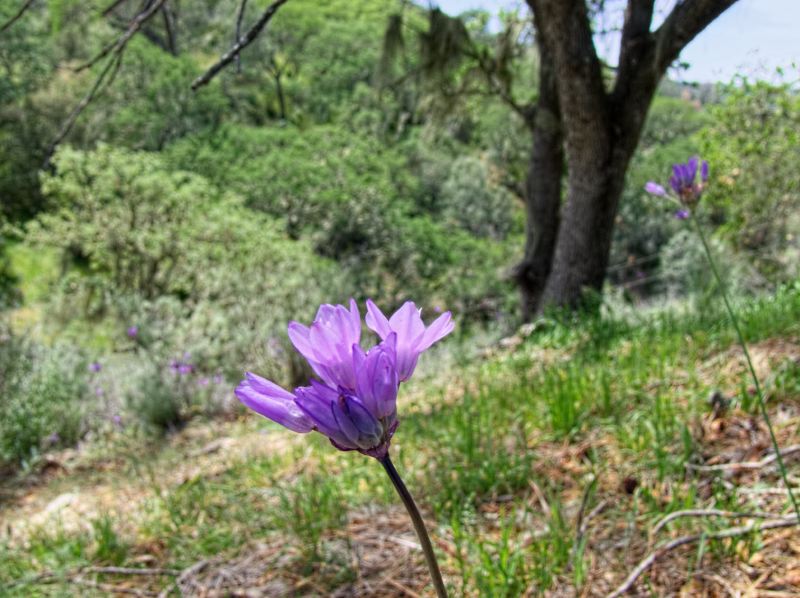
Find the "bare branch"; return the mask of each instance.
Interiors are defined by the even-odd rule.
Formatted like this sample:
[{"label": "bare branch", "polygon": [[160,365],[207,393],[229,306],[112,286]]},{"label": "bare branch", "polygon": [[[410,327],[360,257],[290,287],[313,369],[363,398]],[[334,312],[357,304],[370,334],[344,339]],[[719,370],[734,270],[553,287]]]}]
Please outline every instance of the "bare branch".
[{"label": "bare branch", "polygon": [[798,526],[800,522],[795,516],[767,522],[758,525],[754,523],[743,526],[725,529],[717,532],[693,534],[677,538],[663,545],[650,554],[639,563],[620,586],[606,597],[609,598],[618,598],[630,590],[633,585],[640,576],[652,567],[655,561],[676,548],[702,540],[728,538],[745,535],[755,531],[759,532],[774,529]]},{"label": "bare branch", "polygon": [[[696,465],[689,463],[686,464],[686,468],[696,471],[705,472],[717,472],[735,470],[757,470],[777,462],[777,454],[773,453],[759,461],[726,463],[711,465]],[[786,457],[800,452],[800,444],[796,444],[785,448],[780,451],[781,457]]]},{"label": "bare branch", "polygon": [[[241,36],[241,31],[242,23],[246,8],[247,4],[247,0],[241,0],[237,16],[236,22],[234,43],[238,42]],[[236,59],[236,63],[237,73],[241,73],[241,56],[237,52]]]},{"label": "bare branch", "polygon": [[150,18],[154,16],[161,8],[165,4],[166,0],[157,0],[153,2],[144,10],[131,20],[126,31],[118,38],[104,47],[100,52],[87,62],[74,69],[78,72],[90,68],[105,57],[112,53],[121,53],[130,40]]},{"label": "bare branch", "polygon": [[246,34],[242,37],[213,65],[203,74],[196,79],[191,85],[191,89],[196,91],[198,88],[207,84],[223,69],[229,64],[234,61],[240,52],[256,39],[259,34],[265,27],[283,4],[289,0],[275,0],[264,12],[255,24],[248,30]]},{"label": "bare branch", "polygon": [[129,0],[114,0],[108,7],[103,10],[101,14],[105,17],[109,16],[113,11],[124,3]]},{"label": "bare branch", "polygon": [[693,517],[713,517],[736,518],[773,519],[779,519],[780,517],[774,514],[765,512],[734,512],[715,509],[689,509],[676,511],[661,519],[651,530],[650,535],[654,536],[669,523],[680,518]]},{"label": "bare branch", "polygon": [[119,52],[114,57],[109,59],[106,65],[97,77],[93,86],[75,107],[67,118],[56,136],[48,148],[45,154],[45,159],[42,168],[45,169],[49,167],[51,158],[59,144],[64,140],[71,130],[80,115],[93,100],[105,83],[107,87],[112,82],[122,63],[123,53]]},{"label": "bare branch", "polygon": [[18,20],[22,17],[25,12],[32,6],[35,0],[26,0],[16,14],[14,15],[1,26],[0,27],[0,33],[4,33],[8,29]]},{"label": "bare branch", "polygon": [[656,61],[655,65],[659,73],[663,73],[676,59],[685,46],[714,20],[738,0],[694,0],[690,1],[679,2],[667,18],[655,33],[657,42]]}]

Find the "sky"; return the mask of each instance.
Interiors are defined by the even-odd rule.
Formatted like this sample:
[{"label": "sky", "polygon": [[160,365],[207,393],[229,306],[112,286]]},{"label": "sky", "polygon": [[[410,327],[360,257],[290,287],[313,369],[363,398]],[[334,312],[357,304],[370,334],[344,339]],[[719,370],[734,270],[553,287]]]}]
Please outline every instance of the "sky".
[{"label": "sky", "polygon": [[[728,82],[737,74],[744,74],[751,78],[775,80],[775,67],[782,67],[791,74],[786,75],[789,81],[800,79],[800,32],[797,27],[800,22],[800,0],[739,0],[688,45],[680,59],[690,64],[689,69],[679,72],[671,72],[671,77],[687,81],[708,82],[720,81]],[[481,8],[495,12],[499,9],[516,7],[524,4],[518,0],[439,0],[431,4],[438,4],[446,13],[455,14],[474,8]],[[615,63],[615,46],[614,42],[605,44],[598,43],[598,51]],[[673,3],[661,1],[659,5]]]}]

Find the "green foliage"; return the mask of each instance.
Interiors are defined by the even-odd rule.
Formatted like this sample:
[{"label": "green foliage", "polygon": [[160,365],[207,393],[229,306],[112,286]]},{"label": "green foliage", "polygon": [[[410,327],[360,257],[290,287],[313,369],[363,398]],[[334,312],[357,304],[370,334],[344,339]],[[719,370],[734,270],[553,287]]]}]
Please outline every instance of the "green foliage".
[{"label": "green foliage", "polygon": [[165,362],[172,355],[190,351],[207,372],[267,358],[263,346],[264,340],[283,331],[287,320],[307,317],[321,300],[320,289],[334,289],[331,267],[311,254],[306,244],[286,239],[271,219],[246,209],[234,195],[222,193],[200,176],[168,169],[157,155],[131,152],[103,146],[91,154],[64,148],[55,159],[56,174],[46,177],[45,188],[55,207],[30,227],[29,240],[58,249],[67,272],[53,299],[55,316],[67,321],[77,318],[113,318],[121,330],[136,322],[148,335],[148,344]]},{"label": "green foliage", "polygon": [[46,348],[14,335],[5,327],[0,329],[0,398],[0,464],[21,464],[34,460],[41,450],[55,446],[69,446],[76,443],[85,430],[88,411],[85,401],[88,395],[85,360],[69,346]]},{"label": "green foliage", "polygon": [[507,235],[512,225],[513,201],[509,192],[491,181],[487,165],[474,157],[461,157],[452,162],[449,175],[443,185],[441,201],[444,218],[476,236],[501,240]]},{"label": "green foliage", "polygon": [[706,128],[701,137],[703,155],[711,163],[711,181],[704,200],[713,206],[713,220],[721,225],[720,234],[773,282],[791,280],[800,274],[797,267],[800,248],[800,172],[797,166],[800,156],[800,100],[794,88],[788,84],[775,86],[764,83],[745,83],[728,89],[725,102],[711,110],[713,124]]}]

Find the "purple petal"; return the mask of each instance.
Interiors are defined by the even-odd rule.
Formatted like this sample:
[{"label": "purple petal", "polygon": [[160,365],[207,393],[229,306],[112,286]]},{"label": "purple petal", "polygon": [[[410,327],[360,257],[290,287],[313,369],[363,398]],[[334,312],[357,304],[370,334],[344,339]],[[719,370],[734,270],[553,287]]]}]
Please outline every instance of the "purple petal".
[{"label": "purple petal", "polygon": [[425,327],[420,314],[420,311],[413,302],[407,301],[393,314],[389,320],[389,324],[392,331],[397,332],[398,338],[398,345],[405,345],[414,346],[425,332]]},{"label": "purple petal", "polygon": [[688,184],[693,183],[696,178],[699,162],[699,158],[696,156],[692,156],[688,161],[686,168],[686,183]]},{"label": "purple petal", "polygon": [[646,192],[656,196],[665,197],[667,193],[664,187],[652,181],[646,182],[645,188]]},{"label": "purple petal", "polygon": [[453,331],[454,327],[452,320],[451,312],[448,311],[437,318],[425,331],[418,347],[420,351],[426,350],[435,343]]},{"label": "purple petal", "polygon": [[688,210],[682,209],[675,212],[675,218],[681,220],[685,220],[689,218],[690,214]]},{"label": "purple petal", "polygon": [[377,334],[381,339],[385,339],[391,332],[389,321],[377,306],[373,303],[371,299],[367,299],[367,314],[365,318],[367,326]]},{"label": "purple petal", "polygon": [[313,428],[312,423],[297,406],[293,395],[275,384],[252,373],[246,373],[246,380],[242,381],[235,390],[235,395],[244,405],[260,414],[293,431],[300,433],[310,432]]},{"label": "purple petal", "polygon": [[399,383],[399,379],[395,364],[395,357],[396,333],[391,333],[385,341],[373,348],[363,358],[354,354],[354,365],[357,373],[356,392],[358,397],[373,416],[379,419],[387,416],[395,411]]}]

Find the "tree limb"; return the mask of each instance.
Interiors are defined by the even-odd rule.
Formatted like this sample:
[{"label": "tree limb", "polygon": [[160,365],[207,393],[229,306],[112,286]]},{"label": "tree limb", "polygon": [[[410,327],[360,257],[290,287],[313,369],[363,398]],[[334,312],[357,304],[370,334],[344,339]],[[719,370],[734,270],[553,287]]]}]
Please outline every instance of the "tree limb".
[{"label": "tree limb", "polygon": [[714,20],[738,0],[686,0],[678,3],[667,18],[655,33],[656,41],[656,53],[655,68],[662,74],[677,58],[685,46],[690,42]]},{"label": "tree limb", "polygon": [[275,0],[264,12],[255,24],[248,30],[246,34],[242,37],[213,65],[203,74],[196,79],[191,85],[191,89],[195,91],[200,87],[207,84],[223,69],[234,60],[242,50],[255,40],[258,35],[265,27],[283,4],[289,0]]},{"label": "tree limb", "polygon": [[655,0],[629,0],[626,10],[617,65],[618,69],[614,92],[615,95],[626,94],[631,81],[637,69],[642,67],[646,54],[652,46],[652,39],[650,28],[654,11]]},{"label": "tree limb", "polygon": [[[238,11],[237,15],[235,31],[235,35],[234,42],[238,42],[241,36],[241,31],[242,23],[246,8],[247,4],[247,0],[241,0]],[[241,73],[241,59],[240,54],[237,53],[236,58],[236,63],[237,73]]]},{"label": "tree limb", "polygon": [[633,585],[640,576],[653,566],[655,561],[676,548],[702,540],[712,539],[712,540],[729,538],[744,535],[756,531],[760,532],[772,529],[791,527],[799,525],[800,523],[796,516],[767,522],[757,525],[753,523],[743,526],[725,529],[718,532],[691,534],[677,538],[663,545],[650,554],[639,563],[620,586],[606,597],[609,598],[618,598],[630,590]]},{"label": "tree limb", "polygon": [[16,14],[0,26],[0,33],[4,33],[8,29],[18,20],[22,17],[25,12],[32,6],[35,0],[25,0],[25,1]]},{"label": "tree limb", "polygon": [[102,87],[107,78],[106,86],[109,85],[116,75],[122,63],[123,53],[119,52],[114,57],[109,59],[106,65],[97,77],[93,86],[75,107],[69,115],[56,136],[49,146],[45,154],[45,159],[42,168],[46,169],[50,166],[50,161],[57,147],[69,133],[80,115],[93,100]]},{"label": "tree limb", "polygon": [[105,57],[112,53],[121,53],[130,40],[150,18],[154,16],[161,8],[165,4],[166,0],[156,0],[131,20],[126,31],[118,38],[104,47],[100,52],[87,62],[76,68],[76,73],[90,68]]}]

